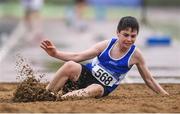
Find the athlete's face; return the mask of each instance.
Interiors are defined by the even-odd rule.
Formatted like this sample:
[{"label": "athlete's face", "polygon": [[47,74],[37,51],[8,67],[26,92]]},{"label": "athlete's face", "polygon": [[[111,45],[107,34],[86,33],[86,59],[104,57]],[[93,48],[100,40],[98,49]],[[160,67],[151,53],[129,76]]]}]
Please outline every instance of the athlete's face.
[{"label": "athlete's face", "polygon": [[117,31],[117,37],[118,35],[120,45],[126,48],[129,48],[135,43],[138,32],[137,34],[137,30],[133,30],[130,28],[128,28],[124,30],[119,31],[121,32]]}]

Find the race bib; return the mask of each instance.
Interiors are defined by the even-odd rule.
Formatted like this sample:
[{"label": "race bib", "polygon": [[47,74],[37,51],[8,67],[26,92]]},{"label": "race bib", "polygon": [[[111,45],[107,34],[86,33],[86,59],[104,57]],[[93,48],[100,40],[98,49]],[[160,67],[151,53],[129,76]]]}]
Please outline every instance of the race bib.
[{"label": "race bib", "polygon": [[100,66],[99,65],[95,65],[92,69],[92,73],[95,78],[104,85],[107,86],[111,86],[112,87],[117,81],[113,76]]}]

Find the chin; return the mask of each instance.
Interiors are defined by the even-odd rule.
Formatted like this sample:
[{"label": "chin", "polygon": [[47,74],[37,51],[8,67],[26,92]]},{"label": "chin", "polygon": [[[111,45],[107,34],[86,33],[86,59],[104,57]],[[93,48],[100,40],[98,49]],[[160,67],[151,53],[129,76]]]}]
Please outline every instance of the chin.
[{"label": "chin", "polygon": [[124,47],[129,48],[133,45],[132,44],[130,45],[126,45],[125,43]]}]

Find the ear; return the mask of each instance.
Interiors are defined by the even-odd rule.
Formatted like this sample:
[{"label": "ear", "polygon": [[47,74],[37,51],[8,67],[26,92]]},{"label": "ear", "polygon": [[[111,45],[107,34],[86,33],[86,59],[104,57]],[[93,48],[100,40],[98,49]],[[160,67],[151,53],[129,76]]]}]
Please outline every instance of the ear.
[{"label": "ear", "polygon": [[118,38],[119,36],[119,31],[118,30],[116,31]]}]

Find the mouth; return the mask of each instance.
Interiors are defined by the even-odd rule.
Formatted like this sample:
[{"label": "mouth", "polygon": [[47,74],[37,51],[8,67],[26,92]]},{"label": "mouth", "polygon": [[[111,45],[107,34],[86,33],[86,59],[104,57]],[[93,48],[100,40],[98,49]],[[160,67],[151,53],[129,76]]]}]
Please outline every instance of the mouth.
[{"label": "mouth", "polygon": [[129,46],[133,44],[131,43],[125,43],[125,45]]}]

